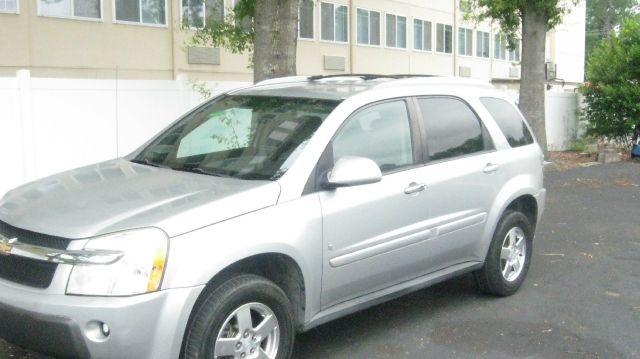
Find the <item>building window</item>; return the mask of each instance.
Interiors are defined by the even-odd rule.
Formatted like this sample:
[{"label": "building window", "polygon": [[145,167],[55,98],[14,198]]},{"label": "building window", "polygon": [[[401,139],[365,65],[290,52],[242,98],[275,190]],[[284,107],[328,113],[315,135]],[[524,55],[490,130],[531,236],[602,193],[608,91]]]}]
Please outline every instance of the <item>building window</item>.
[{"label": "building window", "polygon": [[506,60],[506,38],[501,34],[495,34],[494,37],[494,59],[497,59]]},{"label": "building window", "polygon": [[428,21],[418,20],[420,19],[414,19],[414,49],[424,51],[432,51],[432,23]]},{"label": "building window", "polygon": [[306,39],[314,39],[314,14],[313,12],[314,8],[314,4],[313,0],[302,0],[300,4],[299,11],[299,37]]},{"label": "building window", "polygon": [[452,52],[452,25],[436,24],[436,52],[451,54]]},{"label": "building window", "polygon": [[388,14],[386,16],[386,46],[394,48],[406,48],[406,17]]},{"label": "building window", "polygon": [[474,55],[473,54],[473,30],[460,27],[458,29],[458,55],[470,56]]},{"label": "building window", "polygon": [[[253,27],[253,21],[251,17],[247,16],[246,16],[242,18],[235,18],[235,26],[240,28],[245,32],[251,32]],[[241,0],[233,0],[233,5],[234,17],[235,15],[235,11],[236,7]]]},{"label": "building window", "polygon": [[115,0],[115,17],[117,21],[131,22],[135,23],[161,25],[166,25],[166,5],[165,0]]},{"label": "building window", "polygon": [[490,58],[490,35],[488,32],[478,31],[477,34],[476,52],[476,56],[479,57]]},{"label": "building window", "polygon": [[222,22],[224,19],[224,0],[182,0],[182,22],[183,26],[194,28],[203,28],[206,22]]},{"label": "building window", "polygon": [[0,0],[0,12],[15,12],[17,13],[19,9],[18,4],[18,0]]},{"label": "building window", "polygon": [[357,43],[359,44],[380,46],[380,12],[372,11],[361,9],[357,9]]},{"label": "building window", "polygon": [[[42,16],[68,17],[72,17],[94,19],[101,19],[101,5],[100,0],[60,0],[56,1],[46,0],[39,0],[38,7],[38,14]],[[3,2],[0,0],[0,10]],[[9,3],[12,1],[5,1]]]},{"label": "building window", "polygon": [[321,39],[326,41],[343,42],[348,42],[348,11],[347,6],[323,2],[321,4]]},{"label": "building window", "polygon": [[509,50],[508,53],[508,57],[509,61],[516,62],[520,62],[521,56],[521,49],[520,44],[521,46],[520,40],[516,40],[515,48],[513,50]]}]

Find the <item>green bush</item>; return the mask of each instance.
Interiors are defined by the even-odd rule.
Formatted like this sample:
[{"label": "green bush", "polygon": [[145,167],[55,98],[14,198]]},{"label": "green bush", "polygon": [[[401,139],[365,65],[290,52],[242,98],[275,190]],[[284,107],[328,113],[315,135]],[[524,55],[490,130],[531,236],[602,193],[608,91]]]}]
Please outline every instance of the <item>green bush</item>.
[{"label": "green bush", "polygon": [[587,75],[589,80],[581,89],[585,97],[586,108],[585,114],[589,123],[588,134],[606,137],[627,146],[631,140],[635,143],[640,135],[640,23],[635,19],[626,19],[623,24],[618,34],[612,34],[609,41],[603,40],[599,47],[593,52],[588,61]]}]

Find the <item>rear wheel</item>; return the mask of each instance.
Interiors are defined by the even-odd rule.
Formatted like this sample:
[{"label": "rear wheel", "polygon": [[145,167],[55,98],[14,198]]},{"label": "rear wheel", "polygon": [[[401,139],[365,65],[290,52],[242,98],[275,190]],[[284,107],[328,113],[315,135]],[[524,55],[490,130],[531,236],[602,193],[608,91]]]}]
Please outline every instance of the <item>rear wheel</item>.
[{"label": "rear wheel", "polygon": [[483,267],[474,273],[477,284],[482,291],[489,294],[500,296],[508,296],[513,294],[520,288],[527,274],[531,260],[533,231],[528,219],[525,215],[519,212],[509,210],[504,213],[497,227]]},{"label": "rear wheel", "polygon": [[294,335],[291,304],[283,291],[271,281],[255,275],[241,274],[228,279],[219,286],[205,294],[204,298],[196,308],[185,338],[183,357],[187,359],[203,358],[210,359],[286,359],[290,357],[293,347]]}]

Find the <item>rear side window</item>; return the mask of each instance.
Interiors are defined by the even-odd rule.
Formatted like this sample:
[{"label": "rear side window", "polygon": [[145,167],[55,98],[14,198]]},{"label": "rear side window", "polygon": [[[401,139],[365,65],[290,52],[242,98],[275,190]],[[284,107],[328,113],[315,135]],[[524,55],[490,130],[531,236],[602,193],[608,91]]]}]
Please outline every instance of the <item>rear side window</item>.
[{"label": "rear side window", "polygon": [[418,99],[419,107],[422,113],[425,125],[428,153],[430,160],[440,160],[462,156],[494,149],[493,143],[482,123],[466,103],[456,98],[440,97]]},{"label": "rear side window", "polygon": [[492,116],[505,136],[511,147],[518,147],[534,143],[533,137],[525,123],[522,117],[517,111],[512,104],[502,99],[485,97],[480,99],[485,107]]}]

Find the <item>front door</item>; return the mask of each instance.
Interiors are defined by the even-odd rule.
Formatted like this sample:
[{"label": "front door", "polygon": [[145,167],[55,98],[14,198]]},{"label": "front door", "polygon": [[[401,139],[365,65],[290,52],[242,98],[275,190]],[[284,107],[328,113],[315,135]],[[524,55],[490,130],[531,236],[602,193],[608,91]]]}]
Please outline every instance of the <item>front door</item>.
[{"label": "front door", "polygon": [[420,178],[421,168],[415,146],[416,141],[404,99],[372,105],[355,113],[340,130],[331,144],[334,162],[342,156],[357,156],[370,158],[380,166],[384,178],[378,183],[319,191],[323,215],[323,278],[322,305],[323,309],[347,300],[379,290],[407,279],[424,267],[428,256],[425,246],[426,240],[434,233],[427,227],[428,211],[424,196],[424,178]]}]

